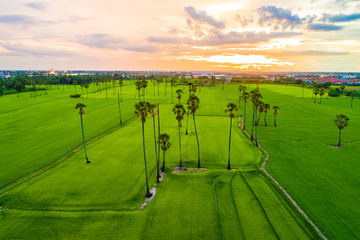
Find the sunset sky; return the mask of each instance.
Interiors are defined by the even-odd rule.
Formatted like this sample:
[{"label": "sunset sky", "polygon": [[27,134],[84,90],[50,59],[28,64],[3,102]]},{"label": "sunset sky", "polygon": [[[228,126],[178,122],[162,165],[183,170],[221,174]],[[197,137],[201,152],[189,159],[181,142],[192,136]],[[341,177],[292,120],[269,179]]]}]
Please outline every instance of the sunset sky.
[{"label": "sunset sky", "polygon": [[36,2],[20,0],[0,1],[0,69],[19,70],[47,70],[51,68],[66,70],[148,70],[217,71],[247,71],[251,70],[274,71],[360,71],[360,0],[304,0],[300,1],[286,0],[267,1],[251,0],[234,1],[202,0],[193,1],[145,0],[124,1],[120,0],[52,0]]}]

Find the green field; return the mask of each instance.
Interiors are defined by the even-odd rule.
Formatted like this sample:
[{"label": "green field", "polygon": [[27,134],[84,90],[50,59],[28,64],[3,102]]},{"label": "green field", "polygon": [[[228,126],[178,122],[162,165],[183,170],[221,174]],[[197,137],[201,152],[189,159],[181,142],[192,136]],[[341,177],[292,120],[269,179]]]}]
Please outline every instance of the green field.
[{"label": "green field", "polygon": [[[228,102],[238,103],[237,85],[227,85],[222,92],[220,86],[202,88],[197,94],[200,99],[200,108],[197,113],[196,120],[200,143],[201,165],[208,170],[197,173],[172,173],[172,169],[179,164],[178,132],[176,120],[172,110],[170,86],[164,95],[164,86],[160,86],[160,96],[154,96],[152,86],[148,86],[148,92],[144,97],[152,103],[160,103],[161,132],[169,133],[172,145],[166,153],[166,175],[162,183],[156,184],[156,168],[152,119],[148,116],[145,126],[145,137],[150,185],[157,187],[157,194],[144,210],[140,210],[146,192],[141,127],[141,121],[134,116],[135,91],[133,85],[123,87],[122,117],[123,124],[119,125],[117,97],[112,88],[108,90],[108,100],[103,92],[89,93],[89,98],[75,99],[68,97],[75,92],[73,86],[48,91],[48,95],[30,98],[28,93],[1,97],[0,114],[1,147],[0,158],[0,205],[3,209],[0,213],[0,239],[269,239],[311,239],[319,238],[274,185],[257,170],[262,160],[262,154],[237,126],[237,116],[233,122],[231,160],[233,171],[226,170],[227,161],[229,117],[224,111]],[[329,239],[355,239],[360,237],[358,196],[360,192],[356,161],[359,155],[359,103],[354,100],[354,108],[350,109],[350,98],[323,99],[322,105],[312,103],[311,90],[306,89],[305,99],[301,99],[301,88],[269,85],[259,85],[265,102],[280,106],[278,117],[278,127],[268,126],[258,126],[259,141],[270,154],[270,159],[267,169],[291,195]],[[192,118],[189,119],[189,135],[185,135],[186,117],[181,128],[183,166],[197,167],[197,147]],[[346,113],[350,119],[350,125],[343,132],[343,148],[337,149],[330,147],[337,144],[337,129],[333,122],[335,114]],[[77,102],[85,102],[84,124],[88,155],[92,164],[85,164],[79,116],[74,107]],[[247,129],[250,129],[251,107],[248,103]],[[187,86],[177,86],[185,91],[182,102],[187,99]],[[272,123],[273,115],[269,111],[267,123]]]}]

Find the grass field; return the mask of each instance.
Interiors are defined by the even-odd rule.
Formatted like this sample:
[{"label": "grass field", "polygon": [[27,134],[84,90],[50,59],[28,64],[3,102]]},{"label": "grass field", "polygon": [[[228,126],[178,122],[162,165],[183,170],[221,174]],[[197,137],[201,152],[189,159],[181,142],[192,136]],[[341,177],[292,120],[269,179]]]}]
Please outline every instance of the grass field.
[{"label": "grass field", "polygon": [[[89,93],[89,99],[73,99],[68,97],[75,92],[72,86],[49,91],[48,95],[30,99],[29,93],[1,97],[0,128],[2,135],[0,159],[0,186],[4,186],[53,162],[68,153],[57,165],[26,181],[7,192],[0,192],[0,224],[6,227],[0,233],[0,239],[198,239],[312,239],[317,237],[300,216],[257,169],[262,159],[261,153],[236,126],[238,121],[233,122],[231,162],[236,171],[226,171],[227,157],[229,118],[224,112],[227,102],[238,102],[237,86],[228,85],[223,92],[220,86],[202,88],[198,95],[200,99],[200,107],[196,119],[199,136],[202,166],[209,170],[201,173],[172,173],[171,169],[179,164],[179,156],[177,123],[172,110],[170,87],[164,97],[164,86],[160,87],[160,96],[154,96],[150,86],[146,98],[153,103],[160,103],[161,132],[169,133],[172,145],[166,154],[166,175],[164,181],[157,185],[157,194],[144,211],[138,208],[144,202],[145,180],[140,119],[134,118],[134,86],[124,86],[122,109],[124,125],[119,126],[117,98],[112,89],[108,90],[109,99],[105,99],[105,92]],[[359,194],[356,161],[359,154],[358,142],[359,104],[354,100],[354,108],[350,110],[350,99],[323,99],[322,105],[312,103],[310,90],[306,90],[306,99],[301,99],[301,88],[266,85],[260,85],[265,102],[279,106],[278,128],[259,126],[259,141],[270,154],[269,170],[329,238],[355,239],[360,232],[356,223],[360,209],[356,200]],[[192,119],[189,119],[189,136],[184,135],[186,122],[185,117],[182,129],[183,164],[187,167],[195,167],[197,163],[197,148]],[[152,120],[149,116],[145,125],[145,137],[150,185],[155,184],[156,176]],[[87,140],[94,139],[87,144],[88,155],[92,164],[85,164],[84,153],[81,147],[81,133],[79,116],[74,107],[77,102],[83,102],[87,105],[84,116],[85,134]],[[337,141],[337,130],[333,120],[338,113],[346,113],[350,118],[350,126],[343,131],[344,148],[338,149],[331,148]],[[179,86],[185,90],[182,102],[187,98],[187,88]],[[272,121],[271,111],[268,115],[268,123]],[[248,103],[248,119],[252,113]]]}]

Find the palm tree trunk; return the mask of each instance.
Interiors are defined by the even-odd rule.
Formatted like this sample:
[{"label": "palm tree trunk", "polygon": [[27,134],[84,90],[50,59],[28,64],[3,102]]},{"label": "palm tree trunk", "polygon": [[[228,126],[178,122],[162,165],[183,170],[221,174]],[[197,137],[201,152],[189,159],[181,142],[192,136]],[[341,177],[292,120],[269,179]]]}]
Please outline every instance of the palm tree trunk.
[{"label": "palm tree trunk", "polygon": [[173,103],[173,86],[171,86],[171,95],[172,105]]},{"label": "palm tree trunk", "polygon": [[188,127],[189,113],[189,109],[187,113],[187,118],[186,131],[185,135],[188,135]]},{"label": "palm tree trunk", "polygon": [[160,124],[159,109],[159,104],[157,104],[157,108],[158,124],[158,152],[157,157],[158,155],[157,162],[157,171],[159,171],[160,159]]},{"label": "palm tree trunk", "polygon": [[178,126],[179,138],[179,142],[180,156],[180,167],[182,167],[181,151],[181,141],[180,126],[180,121],[178,121]]},{"label": "palm tree trunk", "polygon": [[339,140],[338,145],[340,148],[341,144],[341,129],[339,129]]},{"label": "palm tree trunk", "polygon": [[276,114],[274,114],[274,126],[276,127],[277,126],[276,123]]},{"label": "palm tree trunk", "polygon": [[165,151],[163,151],[163,161],[162,172],[164,172],[165,164]]},{"label": "palm tree trunk", "polygon": [[106,96],[106,100],[108,98],[107,93],[107,81],[105,84]]},{"label": "palm tree trunk", "polygon": [[[154,136],[155,150],[156,162],[156,164],[158,159],[157,150],[156,135],[155,121],[155,117],[153,117],[153,122]],[[160,174],[159,175],[159,170],[157,167],[157,182],[159,182]]]},{"label": "palm tree trunk", "polygon": [[316,103],[316,96],[315,94],[314,103]]},{"label": "palm tree trunk", "polygon": [[200,156],[199,141],[197,132],[195,118],[195,114],[191,114],[193,115],[194,126],[196,135],[197,142],[198,152],[198,168],[200,168]]},{"label": "palm tree trunk", "polygon": [[118,94],[118,108],[119,112],[120,124],[122,124],[121,110],[121,107],[119,97],[119,91]]},{"label": "palm tree trunk", "polygon": [[266,120],[266,116],[267,114],[265,112],[264,119],[265,126],[267,126]]},{"label": "palm tree trunk", "polygon": [[246,103],[244,100],[244,111],[243,124],[243,130],[245,130],[246,116]]},{"label": "palm tree trunk", "polygon": [[120,95],[121,99],[120,99],[122,103],[122,86],[120,86]]},{"label": "palm tree trunk", "polygon": [[241,93],[239,96],[239,110],[241,113]]},{"label": "palm tree trunk", "polygon": [[86,163],[91,163],[88,159],[86,149],[86,147],[84,133],[83,122],[82,118],[82,114],[80,114],[81,122],[82,133],[83,139],[84,151],[85,153]]},{"label": "palm tree trunk", "polygon": [[260,112],[259,116],[256,123],[256,127],[258,125],[261,117],[262,112]]},{"label": "palm tree trunk", "polygon": [[145,100],[145,88],[143,88],[143,100]]},{"label": "palm tree trunk", "polygon": [[230,162],[230,155],[231,141],[232,126],[232,117],[230,117],[230,129],[229,140],[229,144],[228,159],[228,167],[226,167],[230,170],[231,169]]},{"label": "palm tree trunk", "polygon": [[157,82],[158,92],[158,96],[160,96],[159,89],[159,84],[160,86],[159,82]]},{"label": "palm tree trunk", "polygon": [[144,158],[145,168],[146,182],[147,192],[146,197],[151,197],[152,195],[149,190],[148,182],[147,169],[146,153],[145,150],[145,143],[144,128],[144,124],[142,121],[142,128],[143,144],[143,148]]},{"label": "palm tree trunk", "polygon": [[253,132],[254,127],[254,123],[255,113],[255,105],[253,102],[253,114],[252,121],[251,136],[251,140],[255,139],[253,138],[253,134],[254,130]]},{"label": "palm tree trunk", "polygon": [[322,95],[320,95],[320,103],[318,104],[321,104],[322,100]]}]

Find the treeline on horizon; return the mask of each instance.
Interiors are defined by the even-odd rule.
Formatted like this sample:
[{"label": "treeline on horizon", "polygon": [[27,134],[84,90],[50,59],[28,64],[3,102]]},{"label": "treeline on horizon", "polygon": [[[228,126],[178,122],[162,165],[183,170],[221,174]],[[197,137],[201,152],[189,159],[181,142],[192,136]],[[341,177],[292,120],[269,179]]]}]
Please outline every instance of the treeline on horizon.
[{"label": "treeline on horizon", "polygon": [[[199,85],[208,85],[212,86],[216,83],[220,83],[223,84],[227,82],[225,78],[217,79],[213,76],[210,77],[204,76],[197,78],[186,78],[184,74],[164,75],[160,75],[150,74],[152,75],[137,74],[115,73],[87,75],[49,75],[46,73],[41,73],[33,72],[32,75],[21,73],[6,79],[0,77],[0,95],[14,94],[22,92],[45,90],[50,89],[56,85],[58,86],[73,85],[87,88],[89,84],[93,83],[100,86],[103,84],[116,86],[119,81],[126,83],[129,80],[133,80],[130,84],[134,83],[135,80],[144,80],[155,81],[159,83],[168,83],[171,79],[176,80],[176,84],[185,84],[190,80]],[[339,88],[331,88],[332,83],[328,82],[322,83],[310,83],[297,79],[286,77],[288,78],[279,78],[273,81],[258,77],[253,76],[252,78],[233,77],[229,83],[238,84],[271,84],[290,85],[301,86],[305,88],[325,88],[331,97],[336,97],[342,95],[349,96],[351,91],[343,90],[339,91]],[[360,84],[352,84],[352,86],[359,86]],[[356,95],[360,96],[360,92]]]}]

